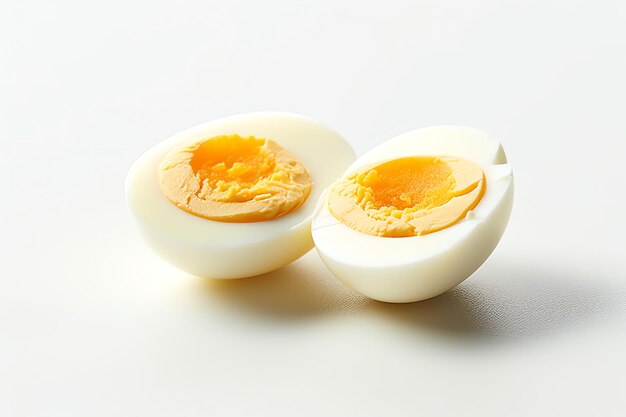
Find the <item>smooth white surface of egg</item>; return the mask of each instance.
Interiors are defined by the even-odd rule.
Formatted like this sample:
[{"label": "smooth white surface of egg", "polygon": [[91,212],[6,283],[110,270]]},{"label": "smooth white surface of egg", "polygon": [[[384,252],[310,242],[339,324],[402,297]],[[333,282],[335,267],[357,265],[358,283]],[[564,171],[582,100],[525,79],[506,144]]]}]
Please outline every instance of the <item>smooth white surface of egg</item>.
[{"label": "smooth white surface of egg", "polygon": [[399,303],[419,301],[439,295],[457,285],[477,270],[494,250],[501,238],[508,222],[512,208],[513,198],[513,173],[500,143],[479,130],[454,126],[436,126],[413,131],[399,136],[377,146],[355,161],[346,171],[343,177],[363,166],[409,156],[450,156],[463,158],[479,164],[484,170],[486,181],[486,191],[479,203],[463,220],[442,230],[422,236],[395,238],[372,236],[355,231],[334,217],[328,209],[327,198],[322,197],[313,221],[312,232],[317,250],[323,261],[333,274],[348,286],[365,295],[376,300]]},{"label": "smooth white surface of egg", "polygon": [[[266,112],[239,115],[204,123],[175,135],[156,145],[141,156],[130,168],[126,181],[127,203],[139,227],[141,234],[158,255],[176,267],[191,274],[214,278],[241,278],[262,274],[279,268],[297,259],[313,247],[311,235],[311,220],[316,204],[324,189],[338,177],[355,158],[352,148],[339,134],[311,119],[298,115],[283,113]],[[290,152],[306,165],[312,178],[313,187],[309,196],[302,206],[292,212],[273,220],[248,223],[230,223],[207,220],[184,211],[169,201],[160,190],[158,182],[158,167],[164,156],[174,148],[189,145],[204,139],[228,134],[235,134],[273,140]]]}]

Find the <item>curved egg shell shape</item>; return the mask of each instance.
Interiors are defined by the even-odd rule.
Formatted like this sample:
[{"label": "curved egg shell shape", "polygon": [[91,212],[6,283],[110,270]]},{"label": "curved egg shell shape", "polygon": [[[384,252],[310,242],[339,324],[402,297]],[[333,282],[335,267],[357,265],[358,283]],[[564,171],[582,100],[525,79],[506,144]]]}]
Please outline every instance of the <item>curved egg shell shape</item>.
[{"label": "curved egg shell shape", "polygon": [[476,207],[467,213],[466,217],[457,223],[442,230],[421,236],[394,238],[372,236],[353,230],[334,217],[329,211],[327,198],[323,197],[319,204],[312,228],[313,237],[317,250],[325,264],[335,276],[348,286],[368,297],[382,301],[400,303],[420,301],[439,295],[457,285],[474,273],[486,260],[500,241],[509,219],[513,201],[513,174],[501,144],[479,130],[455,126],[435,126],[406,133],[381,144],[360,157],[347,170],[343,177],[363,166],[409,156],[448,156],[464,158],[480,165],[485,173],[486,191]]},{"label": "curved egg shell shape", "polygon": [[[258,275],[277,269],[297,259],[313,247],[311,235],[311,220],[317,202],[324,189],[338,177],[355,158],[353,150],[339,134],[311,119],[298,115],[283,113],[265,112],[238,115],[208,122],[186,130],[167,139],[148,150],[133,164],[128,173],[126,183],[127,202],[142,235],[155,252],[172,265],[190,274],[213,278],[241,278]],[[310,194],[302,206],[283,216],[272,220],[244,223],[229,223],[210,220],[193,215],[179,208],[168,200],[159,188],[158,179],[158,168],[163,157],[173,149],[186,146],[208,138],[233,134],[274,140],[306,165],[314,183]]]}]

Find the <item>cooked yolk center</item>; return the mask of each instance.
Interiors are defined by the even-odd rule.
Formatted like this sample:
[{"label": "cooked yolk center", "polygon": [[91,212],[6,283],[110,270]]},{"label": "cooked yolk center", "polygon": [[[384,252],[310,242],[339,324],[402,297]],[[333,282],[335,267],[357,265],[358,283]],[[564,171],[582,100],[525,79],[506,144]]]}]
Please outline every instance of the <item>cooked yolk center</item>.
[{"label": "cooked yolk center", "polygon": [[160,167],[160,187],[165,196],[180,208],[197,216],[212,220],[228,222],[250,222],[270,220],[286,214],[302,205],[307,198],[312,188],[312,181],[307,169],[298,159],[272,140],[253,137],[242,137],[238,135],[224,135],[207,139],[183,148],[175,149],[164,158]]},{"label": "cooked yolk center", "polygon": [[430,157],[410,157],[391,161],[378,166],[358,176],[356,181],[360,185],[371,188],[372,194],[370,202],[373,207],[379,209],[383,207],[393,207],[399,210],[403,210],[408,208],[425,209],[442,205],[448,202],[455,195],[451,194],[455,181],[451,168],[444,162],[439,159]]},{"label": "cooked yolk center", "polygon": [[400,237],[421,235],[431,233],[453,225],[459,221],[478,204],[484,193],[485,187],[484,174],[480,166],[470,161],[458,158],[445,157],[417,156],[392,160],[368,169],[363,169],[334,184],[329,192],[329,209],[334,216],[347,225],[360,232],[381,237]]},{"label": "cooked yolk center", "polygon": [[245,184],[253,184],[272,173],[276,164],[275,157],[264,146],[265,140],[252,137],[244,138],[237,136],[220,136],[201,143],[194,151],[189,164],[201,181],[207,180],[210,187],[215,187],[219,181]]}]

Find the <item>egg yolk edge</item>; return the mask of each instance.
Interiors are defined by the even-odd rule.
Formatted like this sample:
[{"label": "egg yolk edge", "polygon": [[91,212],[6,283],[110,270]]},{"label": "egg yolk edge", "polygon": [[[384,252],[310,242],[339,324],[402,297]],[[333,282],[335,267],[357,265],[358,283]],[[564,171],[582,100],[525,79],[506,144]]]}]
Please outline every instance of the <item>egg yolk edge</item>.
[{"label": "egg yolk edge", "polygon": [[210,220],[226,222],[254,222],[271,220],[285,215],[301,206],[305,202],[311,191],[313,183],[309,172],[303,163],[273,140],[233,134],[217,136],[197,142],[189,146],[174,149],[164,157],[159,167],[159,186],[164,195],[179,208],[194,215]]},{"label": "egg yolk edge", "polygon": [[332,185],[329,191],[328,206],[331,213],[339,220],[351,228],[365,234],[381,237],[406,237],[424,235],[441,230],[459,222],[471,210],[475,208],[484,194],[486,187],[486,180],[482,168],[476,163],[456,157],[413,156],[389,161],[370,168],[364,167]]}]

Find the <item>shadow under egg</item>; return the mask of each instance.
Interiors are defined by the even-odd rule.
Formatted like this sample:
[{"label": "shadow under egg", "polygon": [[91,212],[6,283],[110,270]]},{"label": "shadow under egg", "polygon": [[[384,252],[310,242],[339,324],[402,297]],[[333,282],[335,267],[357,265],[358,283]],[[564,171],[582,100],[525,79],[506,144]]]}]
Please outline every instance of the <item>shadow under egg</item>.
[{"label": "shadow under egg", "polygon": [[429,331],[459,339],[478,341],[515,341],[545,337],[607,323],[616,317],[626,315],[626,292],[623,288],[610,285],[605,281],[581,272],[550,272],[546,268],[500,262],[480,269],[473,277],[449,291],[435,298],[412,304],[393,304],[377,303],[371,307],[382,314],[388,315],[389,319],[421,332]]},{"label": "shadow under egg", "polygon": [[254,315],[268,316],[273,319],[290,321],[305,318],[313,318],[325,315],[359,311],[375,301],[367,298],[342,285],[321,265],[311,265],[317,259],[310,259],[314,254],[308,254],[302,259],[275,271],[254,277],[241,279],[227,280],[196,278],[192,280],[192,291],[199,297],[211,300],[218,298],[221,302]]},{"label": "shadow under egg", "polygon": [[500,261],[486,265],[480,269],[467,281],[440,296],[416,303],[394,304],[371,300],[344,286],[327,271],[315,253],[311,252],[303,258],[279,270],[255,277],[236,280],[218,280],[193,277],[184,286],[183,291],[199,303],[210,305],[218,302],[243,314],[278,322],[300,322],[307,319],[316,320],[328,319],[343,314],[352,314],[367,319],[375,315],[379,326],[381,316],[385,324],[401,328],[408,332],[426,333],[451,338],[463,342],[487,342],[516,341],[550,336],[560,333],[599,325],[616,317],[626,315],[626,292],[623,287],[612,286],[600,277],[593,277],[584,273],[560,272],[551,271],[546,267]]}]

